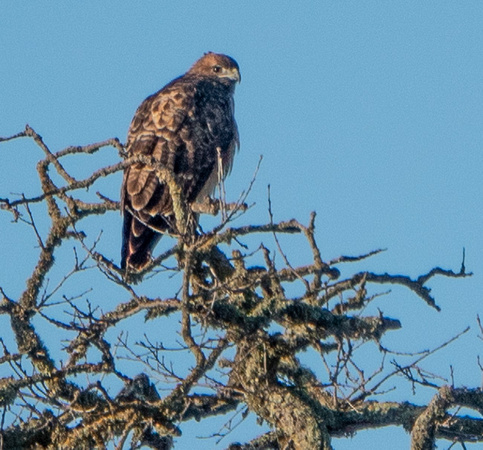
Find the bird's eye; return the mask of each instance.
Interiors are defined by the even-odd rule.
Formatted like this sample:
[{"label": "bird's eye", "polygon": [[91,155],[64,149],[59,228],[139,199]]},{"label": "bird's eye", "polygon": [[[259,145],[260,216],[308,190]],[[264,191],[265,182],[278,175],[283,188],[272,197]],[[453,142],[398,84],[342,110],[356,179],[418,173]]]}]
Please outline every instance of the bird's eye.
[{"label": "bird's eye", "polygon": [[218,65],[214,65],[212,69],[214,73],[217,73],[221,72],[222,68],[222,67]]}]

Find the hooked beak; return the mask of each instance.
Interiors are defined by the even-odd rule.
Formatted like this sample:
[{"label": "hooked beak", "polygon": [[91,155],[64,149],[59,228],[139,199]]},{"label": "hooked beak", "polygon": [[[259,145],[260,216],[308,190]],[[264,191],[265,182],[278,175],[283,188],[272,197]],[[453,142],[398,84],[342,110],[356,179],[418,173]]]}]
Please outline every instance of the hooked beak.
[{"label": "hooked beak", "polygon": [[239,71],[237,68],[233,68],[227,73],[226,77],[236,82],[241,82],[241,76]]}]

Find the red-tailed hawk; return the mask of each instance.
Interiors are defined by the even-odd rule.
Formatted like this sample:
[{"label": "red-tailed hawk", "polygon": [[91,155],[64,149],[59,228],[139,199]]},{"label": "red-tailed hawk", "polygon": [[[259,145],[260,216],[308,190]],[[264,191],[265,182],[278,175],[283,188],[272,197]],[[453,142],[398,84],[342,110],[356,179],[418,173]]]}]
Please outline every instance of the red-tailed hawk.
[{"label": "red-tailed hawk", "polygon": [[[208,52],[201,58],[182,76],[175,79],[159,91],[144,100],[137,110],[130,126],[126,145],[129,156],[143,155],[152,157],[174,175],[188,203],[201,202],[212,193],[219,179],[219,173],[226,175],[230,171],[235,151],[239,143],[237,127],[234,116],[234,94],[235,84],[240,81],[239,65],[229,56]],[[151,252],[163,233],[177,233],[177,226],[173,208],[173,202],[167,185],[156,174],[154,169],[141,163],[136,163],[125,169],[121,195],[121,209],[124,215],[122,255],[121,268],[141,269],[150,262]],[[220,159],[222,168],[217,167]]]}]

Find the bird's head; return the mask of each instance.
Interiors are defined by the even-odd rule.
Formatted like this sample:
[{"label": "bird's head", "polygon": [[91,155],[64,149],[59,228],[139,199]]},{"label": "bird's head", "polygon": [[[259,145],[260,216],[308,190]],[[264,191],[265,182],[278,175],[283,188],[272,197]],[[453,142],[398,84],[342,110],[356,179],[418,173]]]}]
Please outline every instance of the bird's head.
[{"label": "bird's head", "polygon": [[206,76],[212,78],[217,78],[221,81],[227,81],[234,84],[241,81],[241,77],[238,64],[234,59],[226,55],[209,52],[203,55],[191,68],[188,73]]}]

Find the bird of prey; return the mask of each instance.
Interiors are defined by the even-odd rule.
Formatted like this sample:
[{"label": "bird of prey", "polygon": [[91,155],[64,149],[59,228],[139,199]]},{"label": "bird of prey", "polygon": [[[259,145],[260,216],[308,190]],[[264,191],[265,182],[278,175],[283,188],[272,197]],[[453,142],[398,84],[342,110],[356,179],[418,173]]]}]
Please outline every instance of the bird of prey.
[{"label": "bird of prey", "polygon": [[[240,81],[240,73],[238,63],[229,56],[210,52],[203,55],[185,74],[173,80],[158,92],[145,99],[136,111],[129,129],[126,147],[129,157],[140,155],[150,157],[173,175],[188,204],[199,203],[211,195],[220,179],[230,173],[235,151],[239,145],[238,131],[234,116],[234,92],[236,83]],[[137,162],[125,168],[121,196],[121,209],[124,215],[122,255],[121,268],[135,271],[142,270],[151,260],[151,252],[163,233],[179,234],[171,194],[167,183],[156,174],[156,169],[142,162]],[[191,219],[196,227],[198,217],[194,213]]]}]

